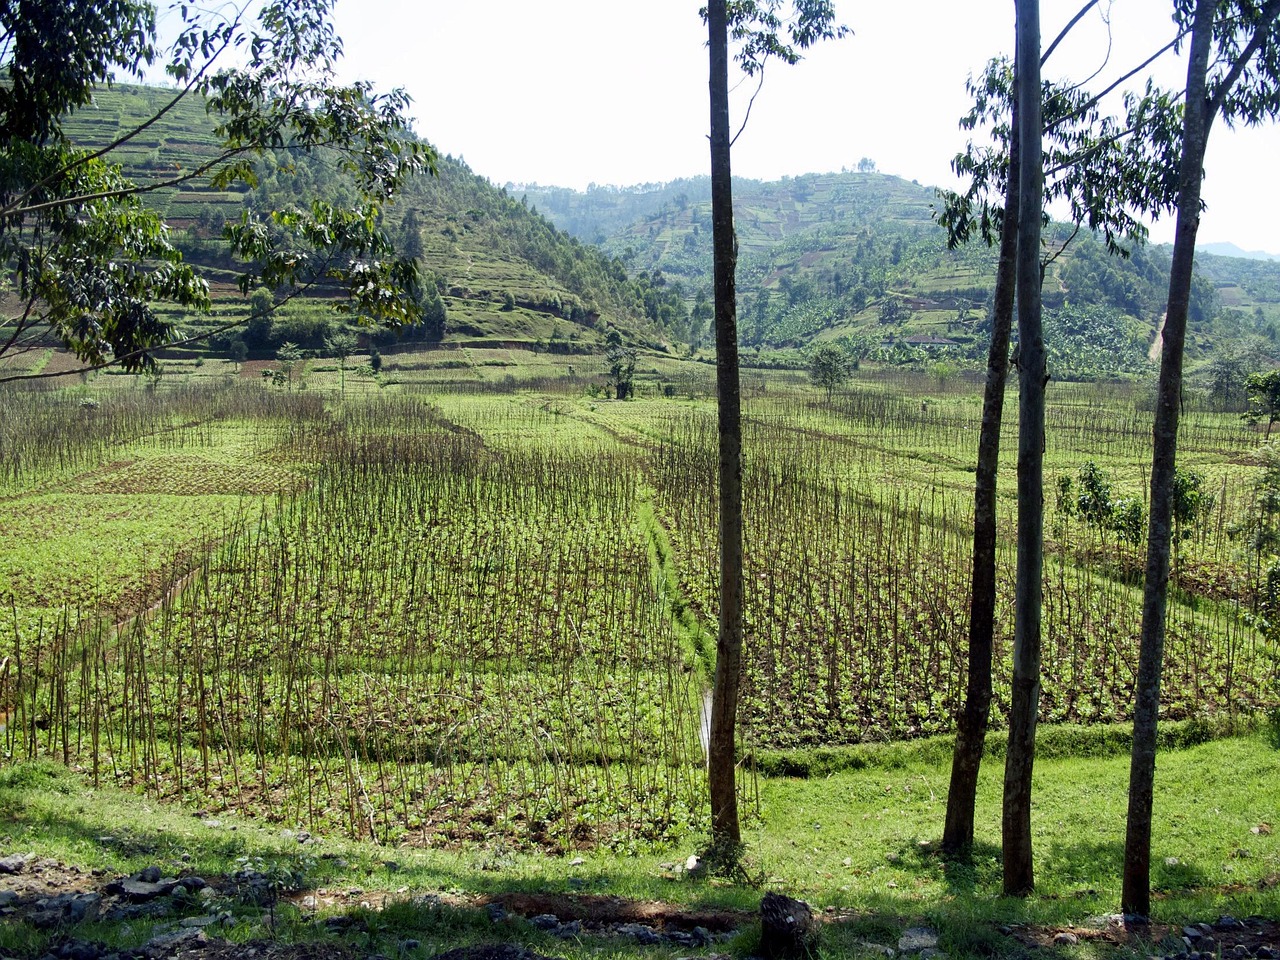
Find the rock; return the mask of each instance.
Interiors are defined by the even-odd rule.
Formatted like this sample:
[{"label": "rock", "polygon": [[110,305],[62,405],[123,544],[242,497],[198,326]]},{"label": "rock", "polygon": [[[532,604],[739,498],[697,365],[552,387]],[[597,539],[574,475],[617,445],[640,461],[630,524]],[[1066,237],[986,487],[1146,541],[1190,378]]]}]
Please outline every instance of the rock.
[{"label": "rock", "polygon": [[1073,946],[1079,944],[1079,939],[1075,934],[1068,932],[1060,932],[1054,938],[1054,942],[1056,946]]},{"label": "rock", "polygon": [[537,928],[544,930],[550,930],[559,926],[560,922],[557,916],[553,914],[541,914],[530,918],[530,923]]},{"label": "rock", "polygon": [[19,899],[19,895],[14,890],[0,890],[0,908],[8,907],[17,903]]},{"label": "rock", "polygon": [[490,903],[485,907],[491,921],[495,923],[501,922],[507,919],[508,915],[500,903]]},{"label": "rock", "polygon": [[1203,934],[1200,930],[1192,926],[1185,926],[1182,930],[1183,937],[1193,941],[1200,939]]},{"label": "rock", "polygon": [[102,897],[96,893],[68,893],[36,900],[37,910],[28,916],[28,921],[34,926],[40,929],[48,929],[97,919]]},{"label": "rock", "polygon": [[22,872],[26,864],[26,858],[21,855],[12,855],[0,859],[0,874],[7,875],[14,875]]},{"label": "rock", "polygon": [[630,937],[643,945],[651,945],[661,943],[661,938],[652,928],[640,923],[626,923],[614,928],[617,935]]},{"label": "rock", "polygon": [[581,935],[582,929],[580,921],[576,920],[561,924],[551,931],[554,936],[564,939],[569,939]]},{"label": "rock", "polygon": [[918,953],[928,949],[936,949],[938,940],[937,933],[931,929],[923,927],[912,927],[904,931],[899,939],[897,948],[900,953]]},{"label": "rock", "polygon": [[221,922],[223,918],[221,915],[205,915],[199,916],[188,917],[179,921],[179,926],[185,928],[200,929]]},{"label": "rock", "polygon": [[54,955],[60,960],[98,960],[109,952],[105,945],[100,943],[73,939],[66,941],[58,946]]},{"label": "rock", "polygon": [[184,929],[173,933],[164,934],[154,937],[143,946],[143,953],[154,960],[169,956],[175,952],[206,943],[208,938],[202,929]]},{"label": "rock", "polygon": [[177,885],[177,881],[172,879],[159,882],[130,877],[122,880],[116,885],[120,893],[134,902],[146,902],[169,894]]},{"label": "rock", "polygon": [[920,960],[948,960],[947,955],[940,950],[933,948],[927,948],[919,952]]},{"label": "rock", "polygon": [[135,878],[141,881],[149,883],[155,883],[159,882],[162,876],[161,870],[155,866],[151,866],[136,874]]},{"label": "rock", "polygon": [[444,953],[435,955],[431,960],[551,960],[525,948],[508,944],[501,945],[486,945],[456,948]]},{"label": "rock", "polygon": [[577,857],[569,862],[569,866],[574,867],[581,866],[585,864],[586,860],[580,857]]},{"label": "rock", "polygon": [[818,927],[809,904],[770,891],[761,901],[761,952],[767,958],[778,960],[808,956],[816,948],[818,937]]}]

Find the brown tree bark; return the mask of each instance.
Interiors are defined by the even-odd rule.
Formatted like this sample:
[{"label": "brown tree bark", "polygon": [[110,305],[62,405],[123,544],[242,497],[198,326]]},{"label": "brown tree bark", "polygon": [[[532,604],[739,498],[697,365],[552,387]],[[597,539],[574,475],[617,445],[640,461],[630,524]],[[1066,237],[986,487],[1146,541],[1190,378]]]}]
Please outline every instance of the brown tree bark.
[{"label": "brown tree bark", "polygon": [[1176,226],[1155,415],[1151,492],[1138,676],[1135,691],[1135,707],[1121,908],[1125,914],[1147,917],[1150,911],[1150,842],[1157,732],[1171,538],[1173,487],[1181,396],[1183,355],[1191,289],[1195,241],[1199,226],[1202,171],[1211,117],[1206,96],[1206,81],[1217,0],[1199,0],[1194,20],[1188,68]]},{"label": "brown tree bark", "polygon": [[1017,136],[1018,111],[1015,102],[998,266],[992,309],[992,330],[988,356],[976,472],[967,685],[965,703],[958,722],[941,849],[949,857],[967,852],[973,844],[977,784],[988,725],[992,695],[992,665],[996,587],[996,494],[1002,420],[1009,361],[1009,346],[1014,306],[1018,225],[1018,198],[1020,159]]},{"label": "brown tree bark", "polygon": [[[1157,733],[1172,533],[1173,492],[1182,386],[1182,367],[1196,243],[1200,216],[1204,156],[1212,123],[1228,102],[1251,59],[1271,41],[1280,12],[1280,0],[1269,0],[1261,7],[1250,4],[1224,11],[1218,0],[1197,0],[1194,10],[1185,97],[1175,232],[1153,435],[1151,492],[1138,676],[1136,680],[1134,722],[1122,892],[1123,913],[1145,919],[1150,913],[1150,853]],[[1209,66],[1224,50],[1214,51],[1215,18],[1221,11],[1248,25],[1252,32],[1233,39],[1234,62],[1227,62],[1211,93],[1207,83]],[[1236,113],[1252,121],[1275,115],[1274,92],[1279,78],[1265,70],[1235,104]]]},{"label": "brown tree bark", "polygon": [[1046,359],[1042,333],[1040,243],[1043,190],[1039,0],[1017,0],[1016,96],[1018,105],[1018,140],[1020,146],[1017,287],[1020,364],[1018,483],[1018,524],[1013,683],[1004,786],[1002,826],[1003,850],[1003,890],[1006,895],[1025,895],[1034,888],[1030,815],[1036,725],[1039,705],[1043,547],[1043,472]]},{"label": "brown tree bark", "polygon": [[708,761],[713,846],[723,851],[733,851],[741,842],[735,783],[736,749],[736,715],[741,672],[743,584],[741,425],[735,278],[737,247],[733,223],[728,92],[727,0],[711,0],[707,7],[710,57],[711,157],[714,281],[719,432],[719,516],[720,566],[719,627],[709,735]]}]

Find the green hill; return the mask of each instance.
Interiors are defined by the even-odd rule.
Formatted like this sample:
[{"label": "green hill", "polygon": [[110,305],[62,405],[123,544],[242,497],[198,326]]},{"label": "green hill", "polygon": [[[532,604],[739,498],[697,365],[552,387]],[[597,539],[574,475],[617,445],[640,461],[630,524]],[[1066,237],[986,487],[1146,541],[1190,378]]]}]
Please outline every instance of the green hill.
[{"label": "green hill", "polygon": [[[614,328],[628,340],[660,351],[671,348],[674,325],[683,323],[683,290],[630,277],[622,263],[556,228],[542,216],[449,156],[440,162],[438,177],[413,181],[386,214],[386,228],[414,255],[440,294],[446,316],[443,325],[429,323],[416,330],[370,333],[383,347],[407,340],[543,342],[567,351],[594,350]],[[194,331],[249,313],[249,302],[235,284],[246,265],[231,261],[220,238],[224,222],[287,203],[307,204],[314,198],[341,199],[348,188],[334,161],[323,154],[299,155],[282,150],[257,162],[257,186],[214,191],[203,176],[149,191],[145,200],[166,218],[176,243],[209,281],[216,304],[211,318],[190,318],[184,325]],[[157,184],[185,176],[217,155],[218,142],[201,100],[187,97],[110,155],[141,184]],[[123,86],[99,92],[94,105],[73,115],[65,125],[70,139],[82,147],[102,147],[157,114],[174,95],[171,90]],[[285,339],[318,348],[337,320],[330,311],[332,291],[320,290],[280,311],[268,329],[261,325],[244,333],[252,350],[269,351]]]},{"label": "green hill", "polygon": [[[948,252],[941,228],[932,221],[935,190],[891,176],[866,171],[807,175],[770,182],[735,179],[735,208],[739,245],[739,321],[744,345],[768,350],[806,347],[815,340],[844,339],[856,352],[902,363],[920,363],[944,354],[977,359],[984,355],[987,302],[994,283],[995,253],[977,244]],[[1169,264],[1169,249],[1157,246],[1136,249],[1128,260],[1110,257],[1097,239],[1077,235],[1046,271],[1045,298],[1056,376],[1072,377],[1142,374],[1149,369],[1149,353],[1162,316]],[[709,178],[696,178],[630,188],[594,187],[584,192],[530,185],[507,185],[561,226],[597,243],[634,269],[673,278],[705,297],[710,288],[711,242]],[[1274,345],[1280,325],[1280,265],[1201,254],[1194,296],[1190,351],[1193,359],[1205,359],[1214,351]],[[1046,232],[1046,254],[1058,253],[1072,228],[1056,223]],[[695,343],[706,340],[705,312],[696,310],[688,338]]]}]

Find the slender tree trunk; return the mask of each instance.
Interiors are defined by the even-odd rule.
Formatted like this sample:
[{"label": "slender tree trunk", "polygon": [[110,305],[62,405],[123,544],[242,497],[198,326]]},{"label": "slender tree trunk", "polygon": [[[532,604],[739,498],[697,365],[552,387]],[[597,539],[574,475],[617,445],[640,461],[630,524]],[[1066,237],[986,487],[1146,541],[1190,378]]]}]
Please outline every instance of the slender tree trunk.
[{"label": "slender tree trunk", "polygon": [[999,258],[992,313],[992,329],[985,384],[982,422],[977,456],[966,703],[958,720],[942,845],[943,853],[954,856],[969,851],[973,842],[977,784],[992,700],[992,659],[996,594],[996,500],[1001,428],[1009,358],[1009,345],[1014,305],[1018,227],[1019,152],[1017,134],[1018,113],[1015,100]]},{"label": "slender tree trunk", "polygon": [[1206,97],[1206,81],[1217,0],[1199,0],[1195,13],[1187,78],[1177,215],[1155,416],[1150,506],[1139,663],[1136,691],[1122,897],[1123,913],[1146,918],[1150,911],[1150,844],[1156,746],[1170,553],[1174,472],[1182,383],[1182,366],[1193,269],[1194,249],[1199,223],[1203,162],[1212,118]]},{"label": "slender tree trunk", "polygon": [[710,0],[707,9],[710,55],[711,159],[715,313],[719,426],[719,512],[720,570],[719,629],[711,714],[708,756],[713,845],[727,850],[741,844],[735,781],[735,727],[741,668],[743,585],[741,426],[735,283],[737,247],[733,223],[728,92],[727,0]]},{"label": "slender tree trunk", "polygon": [[1043,545],[1043,471],[1046,364],[1041,325],[1041,288],[1040,241],[1043,194],[1039,0],[1017,0],[1016,96],[1018,105],[1018,139],[1021,150],[1018,252],[1017,257],[1017,306],[1020,340],[1019,448],[1018,459],[1018,526],[1013,681],[1002,817],[1004,894],[1025,895],[1034,887],[1030,814],[1036,724],[1039,706]]}]

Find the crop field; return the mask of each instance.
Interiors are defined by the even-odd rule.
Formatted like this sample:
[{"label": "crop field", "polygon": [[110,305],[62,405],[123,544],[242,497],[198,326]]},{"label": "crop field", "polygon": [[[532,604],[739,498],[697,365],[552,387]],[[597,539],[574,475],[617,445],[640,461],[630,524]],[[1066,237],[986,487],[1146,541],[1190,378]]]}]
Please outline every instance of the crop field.
[{"label": "crop field", "polygon": [[[701,737],[716,618],[715,412],[703,364],[640,363],[648,382],[634,401],[604,400],[590,359],[466,350],[397,356],[376,379],[360,381],[314,365],[296,391],[193,368],[144,389],[116,376],[61,390],[8,391],[0,424],[0,595],[8,622],[0,638],[0,761],[52,756],[99,781],[132,785],[153,795],[386,841],[449,846],[481,835],[546,849],[635,848],[702,828],[706,793]],[[971,381],[868,372],[831,401],[790,373],[750,372],[746,378],[746,673],[741,712],[744,763],[760,752],[903,739],[949,732],[965,682],[972,481],[981,402]],[[1122,503],[1142,503],[1150,430],[1141,387],[1067,384],[1052,386],[1047,445],[1043,722],[1102,723],[1128,719],[1137,652],[1142,548],[1074,507],[1089,468]],[[1208,505],[1180,530],[1166,644],[1165,717],[1213,720],[1277,704],[1277,651],[1253,625],[1257,570],[1239,530],[1256,510],[1254,451],[1261,439],[1234,415],[1187,410],[1180,463],[1197,474]],[[1013,422],[1005,427],[995,719],[1006,709],[1012,626]]]}]

